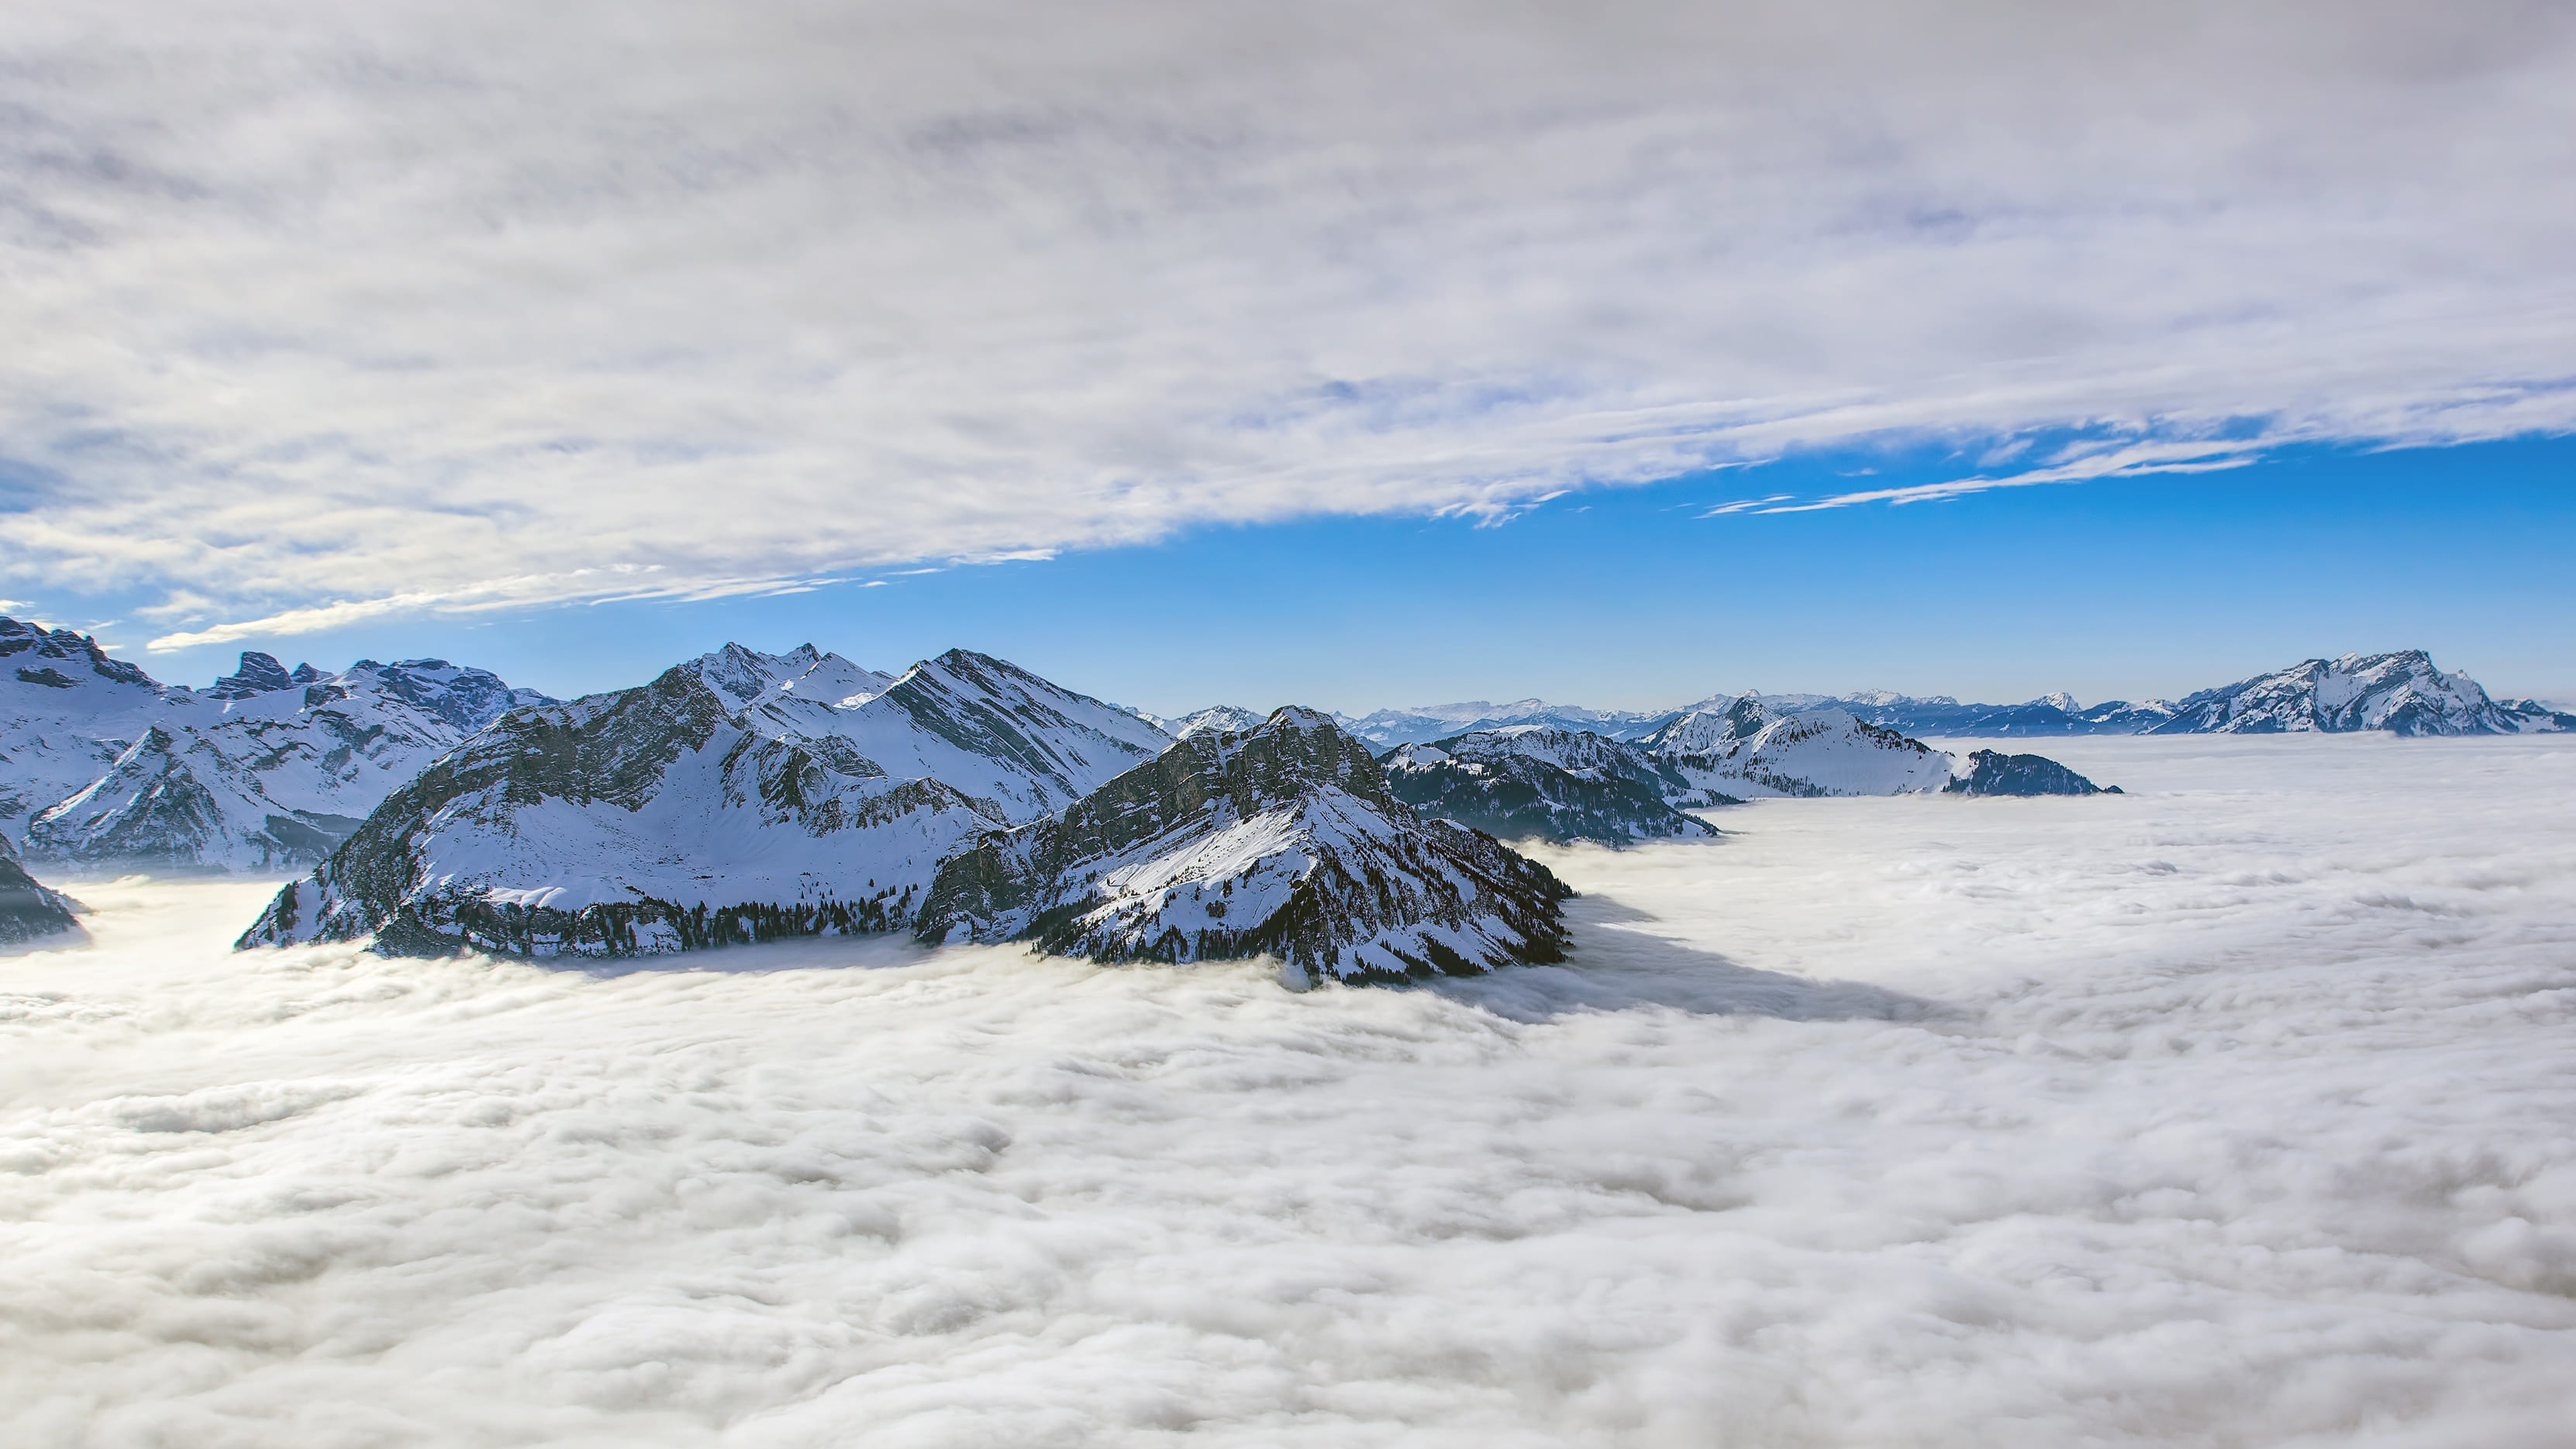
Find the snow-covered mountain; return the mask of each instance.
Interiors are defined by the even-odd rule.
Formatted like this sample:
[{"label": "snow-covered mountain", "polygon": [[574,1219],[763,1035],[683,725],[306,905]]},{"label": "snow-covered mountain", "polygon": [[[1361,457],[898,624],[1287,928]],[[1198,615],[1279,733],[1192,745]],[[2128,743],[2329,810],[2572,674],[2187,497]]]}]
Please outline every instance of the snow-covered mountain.
[{"label": "snow-covered mountain", "polygon": [[2465,672],[2443,673],[2421,649],[2374,655],[2348,654],[2333,660],[2311,659],[2285,669],[2185,697],[2173,717],[2154,726],[2154,733],[2251,733],[2381,731],[2410,736],[2555,732],[2576,728],[2576,720],[2525,700],[2501,707]]},{"label": "snow-covered mountain", "polygon": [[2020,704],[1965,703],[1949,695],[1911,696],[1879,688],[1842,694],[1721,694],[1672,710],[1641,712],[1592,710],[1531,699],[1500,706],[1483,701],[1378,711],[1359,718],[1338,717],[1347,728],[1382,748],[1525,724],[1588,730],[1616,740],[1641,743],[1682,716],[1723,714],[1741,699],[1751,699],[1776,716],[1819,716],[1837,712],[1908,737],[1989,738],[2143,733],[2385,730],[2402,734],[2460,734],[2576,731],[2576,713],[2528,699],[2492,699],[2466,674],[2443,674],[2421,650],[2309,660],[2285,670],[2194,694],[2179,704],[2159,699],[2115,700],[2087,706],[2060,690]]},{"label": "snow-covered mountain", "polygon": [[2118,786],[2104,787],[2059,763],[2038,755],[1976,750],[1962,762],[1967,768],[1945,787],[1945,793],[1981,796],[2035,796],[2058,795],[2082,796],[2122,792]]},{"label": "snow-covered mountain", "polygon": [[1696,708],[1672,720],[1638,743],[1682,776],[1694,790],[1742,797],[1781,796],[1885,795],[1944,789],[1953,775],[1951,756],[1891,730],[1867,723],[1838,708],[1793,715],[1782,713],[1749,696]]},{"label": "snow-covered mountain", "polygon": [[1116,775],[1158,754],[1172,742],[1168,733],[1132,712],[1062,688],[1004,661],[960,648],[914,666],[879,692],[844,706],[787,693],[768,694],[750,706],[750,728],[759,733],[794,738],[838,738],[891,778],[934,778],[970,796],[1004,823],[1017,824],[1056,812]]},{"label": "snow-covered mountain", "polygon": [[1175,739],[1185,739],[1201,733],[1243,733],[1258,727],[1265,717],[1250,710],[1230,705],[1215,705],[1193,711],[1174,720],[1163,722],[1165,730]]},{"label": "snow-covered mountain", "polygon": [[1369,749],[1320,712],[1282,708],[1249,733],[1200,733],[1109,783],[1056,818],[988,837],[940,870],[917,930],[924,940],[1032,941],[1034,950],[1112,960],[1178,961],[1274,954],[1314,978],[1364,979],[1481,971],[1508,963],[1559,959],[1565,939],[1558,904],[1569,892],[1550,872],[1476,831],[1442,820],[1425,820],[1395,797]]},{"label": "snow-covered mountain", "polygon": [[988,657],[958,650],[915,666],[871,695],[863,688],[827,703],[857,669],[826,655],[768,655],[732,648],[670,669],[647,686],[513,711],[391,796],[318,870],[283,889],[241,945],[367,937],[394,954],[435,954],[467,947],[535,956],[628,956],[790,936],[894,929],[910,923],[940,862],[979,834],[1045,815],[1154,755],[1168,742],[1150,723]]},{"label": "snow-covered mountain", "polygon": [[318,860],[391,790],[512,705],[545,699],[486,672],[427,658],[386,665],[365,659],[334,675],[301,664],[291,671],[266,653],[244,652],[236,671],[202,691],[158,684],[136,666],[109,659],[86,637],[0,621],[0,645],[43,663],[18,665],[0,685],[1,831],[13,826],[31,860],[95,868],[131,863],[165,869],[272,870]]},{"label": "snow-covered mountain", "polygon": [[1977,738],[2141,733],[2170,719],[2176,707],[2164,701],[2112,701],[2086,708],[2061,691],[2021,704],[1962,703],[1947,696],[1919,698],[1874,691],[1862,696],[1799,706],[1789,712],[1816,712],[1830,708],[1843,710],[1864,721],[1905,734]]},{"label": "snow-covered mountain", "polygon": [[0,944],[14,944],[75,929],[81,907],[67,896],[40,885],[27,872],[5,836],[0,836]]},{"label": "snow-covered mountain", "polygon": [[1405,743],[1425,743],[1470,733],[1523,725],[1533,725],[1572,731],[1586,731],[1617,740],[1636,739],[1674,715],[1673,710],[1645,713],[1557,705],[1533,698],[1503,704],[1475,701],[1401,709],[1381,709],[1363,717],[1334,716],[1340,727],[1381,750]]},{"label": "snow-covered mountain", "polygon": [[1504,840],[1589,841],[1618,847],[1645,839],[1710,837],[1718,833],[1712,826],[1671,806],[1668,799],[1693,798],[1695,803],[1711,803],[1676,768],[1634,746],[1589,732],[1522,724],[1395,748],[1383,760],[1392,793],[1421,813],[1469,825]]},{"label": "snow-covered mountain", "polygon": [[82,789],[104,772],[163,710],[165,689],[136,666],[109,657],[92,638],[64,630],[47,630],[0,616],[0,835],[19,839],[32,815]]},{"label": "snow-covered mountain", "polygon": [[771,698],[792,698],[828,705],[857,705],[882,693],[894,684],[894,678],[862,667],[836,654],[821,652],[811,642],[781,654],[764,654],[737,643],[729,643],[721,649],[694,660],[687,666],[736,712]]}]

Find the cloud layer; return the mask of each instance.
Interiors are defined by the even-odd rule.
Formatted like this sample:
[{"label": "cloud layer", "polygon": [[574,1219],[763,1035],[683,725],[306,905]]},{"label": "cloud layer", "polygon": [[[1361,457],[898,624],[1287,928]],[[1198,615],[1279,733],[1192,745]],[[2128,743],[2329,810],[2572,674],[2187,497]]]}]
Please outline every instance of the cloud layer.
[{"label": "cloud layer", "polygon": [[[1147,539],[1191,523],[1338,511],[1505,513],[1553,490],[1910,429],[1974,438],[2087,427],[2106,452],[2199,439],[2432,439],[2575,427],[2576,39],[2564,6],[1821,5],[735,5],[487,5],[14,7],[0,34],[12,110],[0,144],[0,316],[16,343],[0,361],[0,549],[49,589],[143,589],[182,643],[331,626],[388,610],[762,588],[871,568]],[[2017,471],[2100,472],[2090,448]]]},{"label": "cloud layer", "polygon": [[2224,739],[2067,741],[2073,764],[2137,793],[2088,801],[1781,801],[1731,813],[1725,842],[1556,857],[1586,893],[1573,961],[1430,990],[1285,990],[1259,969],[1105,969],[990,950],[761,948],[705,969],[598,978],[474,960],[390,962],[343,950],[227,955],[254,888],[98,886],[95,947],[8,960],[0,1032],[0,1392],[12,1445],[1140,1445],[2071,1445],[2555,1446],[2576,1402],[2576,1085],[2564,1046],[2576,1020],[2576,752],[2553,740]]}]

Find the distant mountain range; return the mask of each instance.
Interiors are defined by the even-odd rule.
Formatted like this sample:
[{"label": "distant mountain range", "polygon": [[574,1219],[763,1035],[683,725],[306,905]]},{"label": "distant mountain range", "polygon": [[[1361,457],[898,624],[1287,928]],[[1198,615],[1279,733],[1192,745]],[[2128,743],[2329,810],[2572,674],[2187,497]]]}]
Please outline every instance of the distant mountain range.
[{"label": "distant mountain range", "polygon": [[2101,788],[2044,756],[1983,750],[1956,757],[1918,735],[2346,731],[2486,735],[2576,729],[2576,717],[2526,701],[2499,701],[2416,652],[2312,661],[2181,700],[2083,707],[2063,695],[2006,707],[1890,696],[1721,695],[1657,714],[1476,702],[1341,719],[1294,707],[1264,716],[1220,705],[1167,721],[1078,694],[993,657],[957,649],[890,676],[809,646],[773,656],[736,645],[672,666],[649,683],[563,703],[445,660],[365,661],[331,674],[255,652],[203,690],[164,685],[76,633],[0,620],[0,934],[67,930],[78,907],[28,874],[48,867],[307,872],[281,888],[242,945],[369,939],[389,953],[489,950],[539,958],[649,955],[791,936],[910,930],[929,940],[1012,940],[1112,960],[1187,960],[1270,951],[1318,979],[1480,970],[1561,950],[1563,885],[1504,841],[1634,843],[1715,835],[1696,811],[1757,798],[1920,793],[2089,795]]},{"label": "distant mountain range", "polygon": [[0,619],[0,835],[13,836],[29,864],[82,867],[133,863],[159,869],[278,870],[321,860],[389,793],[513,706],[545,701],[541,693],[513,689],[491,673],[429,658],[382,664],[364,659],[333,675],[302,664],[291,670],[266,653],[243,653],[237,671],[202,690],[160,684],[135,665],[110,658],[87,636]]},{"label": "distant mountain range", "polygon": [[2494,700],[2465,673],[2443,673],[2421,649],[2306,661],[2282,670],[2190,695],[2181,701],[2112,701],[2085,707],[2064,692],[2017,704],[1963,703],[1949,696],[1913,697],[1873,689],[1842,696],[1752,693],[1716,696],[1662,711],[1597,710],[1527,699],[1499,705],[1484,701],[1376,711],[1362,716],[1336,716],[1346,729],[1382,748],[1522,725],[1589,731],[1617,740],[1642,741],[1683,715],[1720,715],[1743,699],[1792,717],[1836,709],[1867,723],[1917,737],[1998,738],[2108,734],[2385,731],[2406,735],[2506,734],[2576,731],[2576,713],[2528,699]]}]

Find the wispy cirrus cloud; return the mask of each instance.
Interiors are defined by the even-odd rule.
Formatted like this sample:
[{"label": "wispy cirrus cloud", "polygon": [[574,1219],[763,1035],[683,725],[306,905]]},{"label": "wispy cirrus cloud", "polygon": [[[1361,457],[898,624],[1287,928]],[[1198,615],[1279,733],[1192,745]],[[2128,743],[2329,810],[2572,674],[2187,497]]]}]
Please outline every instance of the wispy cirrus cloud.
[{"label": "wispy cirrus cloud", "polygon": [[[608,6],[384,5],[336,17],[294,4],[18,6],[0,25],[13,118],[0,133],[0,321],[19,342],[0,358],[0,545],[18,589],[158,596],[176,639],[215,642],[389,612],[766,590],[938,561],[1019,558],[1159,538],[1186,526],[1340,512],[1507,518],[1540,498],[1821,446],[1920,435],[1998,442],[2075,428],[2108,442],[2097,456],[1981,465],[1966,489],[2202,465],[2189,450],[2236,420],[2242,449],[2298,440],[2428,441],[2576,428],[2576,33],[2557,7],[1810,4],[1232,9],[1171,5]],[[1804,507],[1903,501],[1862,490]]]}]

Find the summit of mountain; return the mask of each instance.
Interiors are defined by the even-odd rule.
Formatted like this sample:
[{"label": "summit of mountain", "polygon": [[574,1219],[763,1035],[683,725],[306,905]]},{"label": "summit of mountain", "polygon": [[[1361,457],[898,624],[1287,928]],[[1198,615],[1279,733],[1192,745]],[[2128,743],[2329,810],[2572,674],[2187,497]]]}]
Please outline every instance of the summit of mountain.
[{"label": "summit of mountain", "polygon": [[1187,961],[1271,954],[1308,978],[1358,980],[1479,972],[1510,963],[1559,959],[1566,939],[1558,904],[1570,893],[1551,873],[1477,830],[1420,815],[1399,799],[1366,745],[1319,711],[1288,706],[1246,732],[1201,732],[1103,785],[1060,815],[986,837],[941,868],[917,927],[924,941],[1028,941],[1035,950],[1112,961]]},{"label": "summit of mountain", "polygon": [[243,939],[244,946],[374,936],[380,949],[407,955],[478,949],[541,957],[646,955],[786,936],[893,930],[910,923],[940,862],[979,834],[1049,815],[1170,744],[1152,724],[990,656],[957,649],[835,701],[805,695],[809,682],[829,696],[863,672],[828,655],[765,655],[733,648],[673,666],[647,685],[512,711],[386,799],[347,842],[304,879],[288,884]]}]

